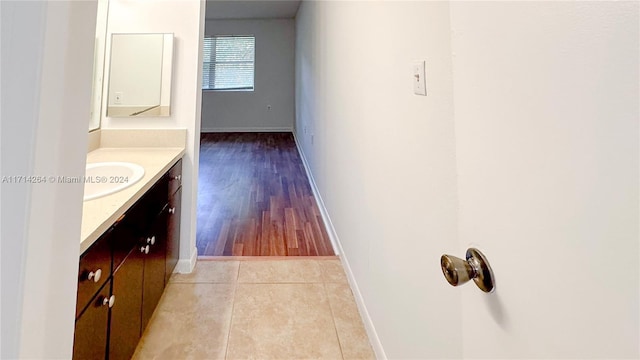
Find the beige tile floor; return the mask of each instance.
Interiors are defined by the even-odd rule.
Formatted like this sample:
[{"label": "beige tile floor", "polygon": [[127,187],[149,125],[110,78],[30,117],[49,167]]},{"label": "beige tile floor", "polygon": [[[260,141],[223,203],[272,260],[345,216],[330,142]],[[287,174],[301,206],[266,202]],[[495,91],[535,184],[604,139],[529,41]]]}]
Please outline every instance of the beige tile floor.
[{"label": "beige tile floor", "polygon": [[134,355],[133,359],[375,359],[340,261],[335,259],[271,260],[248,259],[228,261],[199,261],[193,274],[173,275]]}]

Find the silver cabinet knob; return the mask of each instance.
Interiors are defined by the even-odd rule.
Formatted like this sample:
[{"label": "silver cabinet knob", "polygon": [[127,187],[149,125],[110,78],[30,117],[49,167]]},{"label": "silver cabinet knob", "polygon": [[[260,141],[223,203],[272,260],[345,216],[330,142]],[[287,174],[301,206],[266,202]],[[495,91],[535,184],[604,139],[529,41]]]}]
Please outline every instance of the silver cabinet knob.
[{"label": "silver cabinet knob", "polygon": [[103,305],[104,306],[109,306],[107,307],[112,308],[115,302],[115,295],[111,295],[111,296],[107,298],[106,296],[103,300],[102,306]]},{"label": "silver cabinet knob", "polygon": [[181,175],[177,175],[173,177],[174,180],[181,181]]},{"label": "silver cabinet knob", "polygon": [[148,245],[144,246],[143,245],[140,249],[140,252],[146,254],[148,254],[150,250],[150,246]]},{"label": "silver cabinet knob", "polygon": [[154,245],[156,240],[155,237],[156,236],[151,236],[153,237],[147,238],[147,244]]},{"label": "silver cabinet knob", "polygon": [[485,292],[491,292],[495,289],[494,276],[492,270],[485,256],[477,249],[473,248],[469,248],[466,253],[466,260],[461,259],[451,255],[442,255],[441,260],[441,267],[443,274],[448,282],[453,286],[461,285],[472,279],[481,290]]},{"label": "silver cabinet knob", "polygon": [[176,208],[174,207],[170,208],[169,208],[168,212],[171,214],[175,214],[175,212]]},{"label": "silver cabinet knob", "polygon": [[97,283],[100,280],[102,271],[100,270],[102,269],[98,269],[94,271],[93,271],[88,274],[87,278],[89,281],[93,281]]}]

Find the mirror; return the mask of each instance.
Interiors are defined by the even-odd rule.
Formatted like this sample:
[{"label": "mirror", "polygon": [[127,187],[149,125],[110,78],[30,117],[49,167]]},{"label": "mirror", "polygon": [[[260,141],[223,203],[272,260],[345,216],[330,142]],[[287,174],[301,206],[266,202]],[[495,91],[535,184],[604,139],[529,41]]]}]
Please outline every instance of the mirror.
[{"label": "mirror", "polygon": [[171,75],[173,46],[173,34],[112,34],[111,41],[109,80],[107,108],[106,115],[110,117],[143,117],[170,116]]},{"label": "mirror", "polygon": [[104,72],[105,49],[106,47],[108,11],[109,0],[99,0],[98,3],[95,40],[93,74],[93,85],[90,117],[89,126],[89,132],[100,128],[102,97],[102,92]]}]

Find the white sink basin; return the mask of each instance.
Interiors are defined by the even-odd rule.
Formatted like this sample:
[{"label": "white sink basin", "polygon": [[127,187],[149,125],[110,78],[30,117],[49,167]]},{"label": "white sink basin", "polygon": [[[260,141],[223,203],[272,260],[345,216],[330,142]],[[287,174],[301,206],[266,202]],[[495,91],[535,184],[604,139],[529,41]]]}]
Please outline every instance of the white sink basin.
[{"label": "white sink basin", "polygon": [[102,162],[98,163],[87,164],[85,174],[84,201],[91,200],[118,192],[138,182],[144,175],[144,168],[137,164],[125,162]]}]

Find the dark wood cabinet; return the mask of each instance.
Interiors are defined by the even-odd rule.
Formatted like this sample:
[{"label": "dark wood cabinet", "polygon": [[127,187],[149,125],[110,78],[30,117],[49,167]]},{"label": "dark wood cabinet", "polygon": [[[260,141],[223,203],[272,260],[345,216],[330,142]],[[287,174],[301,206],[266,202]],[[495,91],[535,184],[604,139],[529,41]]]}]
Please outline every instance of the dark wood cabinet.
[{"label": "dark wood cabinet", "polygon": [[170,196],[176,192],[181,187],[182,183],[182,162],[180,159],[168,172],[168,195]]},{"label": "dark wood cabinet", "polygon": [[[161,297],[168,279],[176,265],[179,251],[181,178],[181,159],[168,171],[99,239],[81,256],[80,263],[73,359],[109,359],[113,360],[130,359]],[[98,268],[101,274],[96,278]]]},{"label": "dark wood cabinet", "polygon": [[144,253],[136,245],[116,270],[113,276],[113,293],[117,302],[111,310],[111,320],[109,328],[110,335],[108,357],[112,360],[129,360],[133,354],[141,336],[141,321],[140,310],[142,306],[142,292],[144,264]]},{"label": "dark wood cabinet", "polygon": [[167,283],[177,264],[179,256],[180,244],[180,230],[181,208],[181,202],[182,188],[178,187],[176,191],[169,196],[167,215],[168,216],[167,225],[167,243],[166,258],[165,283]]},{"label": "dark wood cabinet", "polygon": [[78,276],[77,296],[76,305],[76,319],[88,305],[90,301],[109,279],[112,264],[110,242],[112,230],[110,229],[97,240],[80,258]]},{"label": "dark wood cabinet", "polygon": [[[167,228],[167,208],[165,207],[157,217],[149,231],[149,236],[147,236],[143,244],[145,248],[144,265],[143,297],[142,310],[142,330],[144,331],[164,290],[165,284],[166,250]],[[150,250],[146,253],[147,245]]]},{"label": "dark wood cabinet", "polygon": [[107,346],[108,333],[109,303],[111,283],[106,282],[95,297],[90,302],[80,317],[76,321],[74,339],[73,358],[87,360],[104,359]]}]

